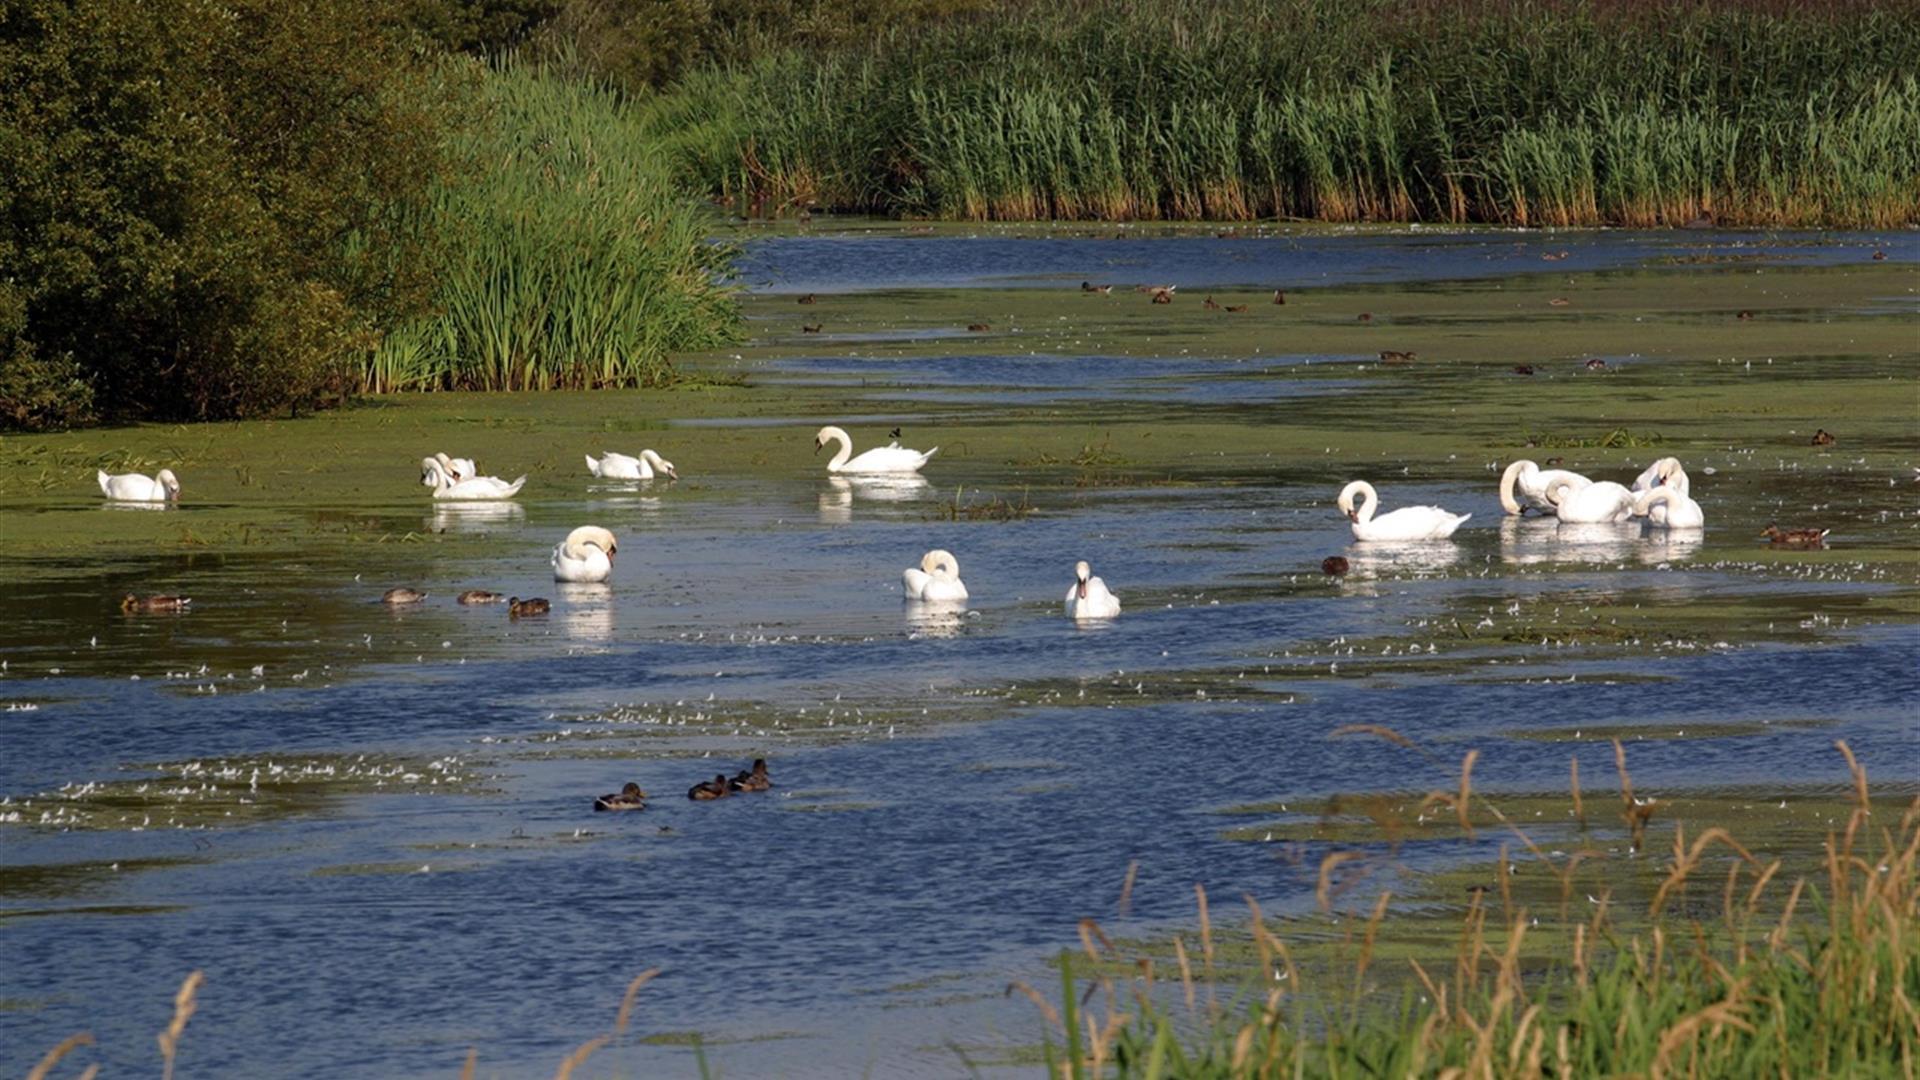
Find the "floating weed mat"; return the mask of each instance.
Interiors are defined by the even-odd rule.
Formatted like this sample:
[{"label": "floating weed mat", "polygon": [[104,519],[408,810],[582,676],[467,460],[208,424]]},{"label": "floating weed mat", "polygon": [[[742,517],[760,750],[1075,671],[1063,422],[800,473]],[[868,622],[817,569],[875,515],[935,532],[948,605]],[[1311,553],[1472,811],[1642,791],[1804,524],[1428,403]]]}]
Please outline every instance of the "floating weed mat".
[{"label": "floating weed mat", "polygon": [[[1368,903],[1359,887],[1373,878],[1367,851],[1330,850],[1318,863],[1316,916],[1269,920],[1250,896],[1245,919],[1216,926],[1205,889],[1197,887],[1198,931],[1147,945],[1112,939],[1090,918],[1079,925],[1080,951],[1061,953],[1058,1004],[1022,982],[1008,987],[1032,999],[1045,1026],[1047,1071],[1065,1077],[1587,1076],[1896,1075],[1920,1048],[1913,998],[1920,983],[1920,802],[1871,798],[1866,773],[1840,741],[1851,782],[1822,803],[1808,829],[1770,836],[1706,820],[1649,827],[1658,799],[1636,794],[1621,746],[1615,743],[1618,793],[1595,793],[1584,808],[1639,858],[1610,860],[1591,884],[1576,875],[1595,857],[1589,849],[1549,849],[1470,786],[1475,753],[1465,757],[1457,789],[1436,790],[1418,802],[1422,810],[1453,817],[1468,837],[1490,817],[1500,841],[1499,860],[1446,880],[1454,898],[1409,916],[1388,888]],[[1241,982],[1225,1001],[1217,987],[1223,974]]]},{"label": "floating weed mat", "polygon": [[936,519],[947,521],[985,521],[1002,522],[1024,520],[1038,509],[1030,503],[1024,488],[1018,503],[1011,502],[997,495],[984,500],[963,497],[965,488],[956,489],[953,500],[941,503]]},{"label": "floating weed mat", "polygon": [[323,755],[319,756],[212,759],[134,767],[151,775],[142,779],[72,782],[34,796],[0,798],[0,824],[67,829],[125,830],[218,828],[321,813],[338,799],[352,795],[476,791],[482,779],[469,764],[454,756],[427,759],[379,755]]}]

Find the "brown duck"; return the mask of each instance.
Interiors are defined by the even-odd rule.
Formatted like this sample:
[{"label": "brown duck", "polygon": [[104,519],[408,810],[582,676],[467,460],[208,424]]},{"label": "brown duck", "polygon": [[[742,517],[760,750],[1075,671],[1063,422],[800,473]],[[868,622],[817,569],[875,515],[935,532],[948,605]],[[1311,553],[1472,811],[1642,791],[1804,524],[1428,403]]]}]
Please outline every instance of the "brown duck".
[{"label": "brown duck", "polygon": [[814,324],[803,324],[802,329],[803,333],[820,333],[824,324],[816,323]]},{"label": "brown duck", "polygon": [[125,595],[120,604],[120,610],[124,613],[175,613],[185,611],[191,603],[191,597],[171,595],[156,595],[140,596],[130,593]]},{"label": "brown duck", "polygon": [[992,329],[991,324],[983,322],[978,322],[974,323],[970,323],[967,328],[971,332],[986,332]]},{"label": "brown duck", "polygon": [[1224,310],[1229,313],[1246,313],[1249,309],[1248,305],[1243,304],[1241,305],[1229,305],[1225,306]]},{"label": "brown duck", "polygon": [[1285,305],[1287,301],[1283,290],[1276,289],[1273,296],[1272,303],[1275,305]]},{"label": "brown duck", "polygon": [[1403,364],[1412,362],[1417,359],[1417,354],[1409,351],[1402,351],[1384,350],[1379,353],[1380,360],[1384,363],[1391,364]]},{"label": "brown duck", "polygon": [[1210,311],[1219,310],[1221,306],[1210,295],[1205,298],[1203,304],[1203,308]]},{"label": "brown duck", "polygon": [[626,783],[620,792],[603,795],[595,799],[593,807],[595,811],[628,811],[645,809],[645,794],[637,783]]},{"label": "brown duck", "polygon": [[689,789],[688,796],[691,801],[707,801],[727,797],[730,789],[727,777],[723,774],[719,774],[711,781],[704,781],[695,785]]},{"label": "brown duck", "polygon": [[1348,559],[1342,556],[1330,556],[1323,560],[1321,567],[1324,573],[1330,576],[1341,576],[1347,574],[1350,569],[1350,564]]},{"label": "brown duck", "polygon": [[798,298],[797,303],[803,305],[812,305],[816,303],[817,299],[816,295],[812,293],[802,295]]},{"label": "brown duck", "polygon": [[396,587],[385,592],[381,598],[381,602],[389,606],[404,606],[422,603],[429,596],[426,592],[404,587]]},{"label": "brown duck", "polygon": [[731,790],[738,792],[764,792],[773,787],[764,758],[756,758],[750,770],[743,770],[736,774],[730,782]]},{"label": "brown duck", "polygon": [[457,596],[457,603],[463,605],[478,605],[499,603],[507,599],[500,593],[477,589],[464,591]]},{"label": "brown duck", "polygon": [[1811,439],[1811,445],[1816,446],[1832,446],[1836,441],[1835,436],[1823,429],[1818,429]]},{"label": "brown duck", "polygon": [[1775,524],[1769,524],[1760,535],[1774,545],[1792,547],[1822,547],[1830,530],[1809,528],[1781,529]]},{"label": "brown duck", "polygon": [[516,619],[524,617],[548,615],[551,609],[550,601],[544,598],[533,598],[523,599],[514,597],[508,599],[508,610],[510,618]]}]

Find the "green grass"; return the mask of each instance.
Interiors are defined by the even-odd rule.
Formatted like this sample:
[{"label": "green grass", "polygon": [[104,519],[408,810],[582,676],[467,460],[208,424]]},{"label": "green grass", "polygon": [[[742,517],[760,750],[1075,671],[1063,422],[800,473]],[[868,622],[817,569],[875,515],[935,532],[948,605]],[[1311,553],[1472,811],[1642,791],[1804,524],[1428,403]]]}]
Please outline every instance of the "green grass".
[{"label": "green grass", "polygon": [[777,50],[749,64],[698,71],[645,107],[685,182],[743,212],[773,213],[800,207],[963,219],[1236,220],[1256,219],[1485,221],[1526,225],[1677,225],[1709,213],[1725,224],[1893,226],[1920,213],[1920,24],[1872,2],[1823,11],[1725,2],[1579,5],[1513,0],[1475,0],[1408,11],[1408,5],[1317,0],[1146,3],[1142,0],[1093,0],[1073,5],[1002,4],[999,15],[834,51]]},{"label": "green grass", "polygon": [[439,187],[420,226],[435,238],[440,260],[435,314],[397,327],[374,349],[364,370],[363,388],[372,392],[440,389],[509,391],[661,385],[671,379],[670,354],[728,343],[737,334],[738,318],[730,292],[719,281],[731,258],[731,247],[710,242],[710,216],[674,190],[653,141],[639,129],[618,93],[556,77],[532,65],[510,63],[477,75],[477,116],[456,138],[455,155],[466,166]]}]

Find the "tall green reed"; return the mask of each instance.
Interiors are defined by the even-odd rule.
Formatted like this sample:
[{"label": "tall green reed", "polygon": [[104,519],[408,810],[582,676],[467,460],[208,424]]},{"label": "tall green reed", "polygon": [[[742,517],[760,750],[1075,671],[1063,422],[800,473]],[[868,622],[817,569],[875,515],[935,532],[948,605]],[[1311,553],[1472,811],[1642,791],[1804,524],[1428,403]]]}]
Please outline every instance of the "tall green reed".
[{"label": "tall green reed", "polygon": [[440,260],[435,314],[396,328],[376,347],[365,368],[365,388],[374,391],[457,389],[512,391],[658,384],[670,375],[670,354],[724,343],[736,332],[737,312],[723,280],[730,252],[710,241],[708,212],[675,191],[656,145],[616,93],[549,75],[538,67],[509,63],[479,76],[480,116],[461,133],[455,151],[468,166],[440,188],[419,227],[431,231]]}]

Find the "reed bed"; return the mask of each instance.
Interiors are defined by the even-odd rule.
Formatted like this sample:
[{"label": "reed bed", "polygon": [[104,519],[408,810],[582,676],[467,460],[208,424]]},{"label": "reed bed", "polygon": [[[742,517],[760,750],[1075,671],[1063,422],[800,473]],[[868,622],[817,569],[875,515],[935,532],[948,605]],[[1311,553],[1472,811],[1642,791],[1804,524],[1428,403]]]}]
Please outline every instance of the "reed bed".
[{"label": "reed bed", "polygon": [[722,283],[732,251],[710,241],[710,214],[675,190],[655,142],[642,131],[619,93],[557,77],[534,65],[509,63],[478,75],[479,117],[457,136],[454,156],[466,165],[439,187],[420,224],[441,261],[434,313],[391,330],[373,351],[364,369],[363,388],[375,392],[437,389],[506,391],[658,385],[671,377],[670,354],[732,341],[739,322],[734,300]]},{"label": "reed bed", "polygon": [[[1226,1004],[1198,988],[1214,971],[1216,929],[1201,889],[1198,958],[1175,939],[1176,976],[1159,985],[1151,959],[1130,958],[1089,919],[1081,927],[1082,953],[1063,956],[1059,1007],[1022,984],[1048,1026],[1047,1071],[1062,1078],[1445,1076],[1466,1078],[1631,1075],[1653,1077],[1914,1076],[1920,1042],[1920,799],[1894,821],[1874,814],[1864,771],[1840,742],[1853,782],[1853,811],[1827,835],[1819,874],[1786,882],[1780,860],[1762,860],[1722,828],[1674,832],[1671,854],[1658,865],[1638,930],[1629,935],[1615,918],[1613,893],[1589,899],[1591,916],[1572,919],[1564,897],[1558,915],[1519,908],[1506,883],[1512,868],[1503,849],[1497,890],[1474,893],[1461,925],[1451,972],[1408,959],[1410,987],[1395,1000],[1383,1000],[1377,957],[1395,932],[1386,892],[1368,910],[1337,907],[1337,881],[1356,852],[1334,852],[1322,865],[1319,899],[1324,912],[1352,915],[1338,970],[1309,970],[1249,897],[1247,927],[1264,977]],[[1621,780],[1619,816],[1639,848],[1654,802],[1634,796],[1621,745],[1614,742]],[[1433,792],[1425,803],[1469,823],[1471,754],[1457,790]],[[1552,868],[1564,891],[1579,857],[1548,854],[1514,828],[1523,847]],[[1550,946],[1557,959],[1545,964],[1528,939],[1548,935],[1571,944]],[[1135,976],[1077,979],[1073,969],[1112,971],[1131,961]]]},{"label": "reed bed", "polygon": [[1094,0],[1047,6],[1008,1],[999,14],[822,54],[788,47],[732,67],[700,70],[644,106],[683,181],[746,214],[809,208],[960,219],[1151,219],[1493,222],[1521,225],[1678,225],[1709,218],[1721,224],[1893,226],[1920,220],[1920,20],[1889,4],[1794,5],[1741,2],[1554,3],[1543,0],[1458,0],[1417,5],[1315,1]]}]

